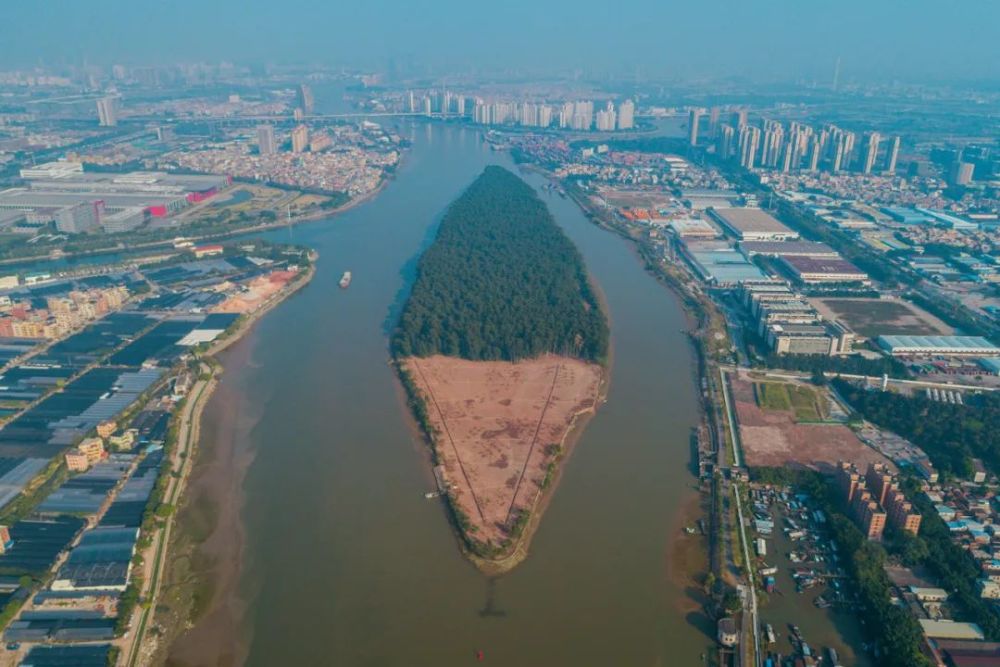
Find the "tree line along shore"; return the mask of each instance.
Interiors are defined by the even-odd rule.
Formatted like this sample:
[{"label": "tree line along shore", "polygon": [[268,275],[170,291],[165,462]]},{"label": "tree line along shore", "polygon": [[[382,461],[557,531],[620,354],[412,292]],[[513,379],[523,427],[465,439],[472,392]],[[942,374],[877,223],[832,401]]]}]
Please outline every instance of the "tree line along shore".
[{"label": "tree line along shore", "polygon": [[532,529],[537,526],[543,492],[551,487],[580,418],[596,410],[608,355],[609,323],[588,280],[582,257],[530,185],[506,169],[490,165],[451,206],[444,216],[435,241],[419,261],[416,280],[391,339],[392,353],[414,417],[431,446],[436,477],[466,552],[485,570],[509,569],[524,557]]}]

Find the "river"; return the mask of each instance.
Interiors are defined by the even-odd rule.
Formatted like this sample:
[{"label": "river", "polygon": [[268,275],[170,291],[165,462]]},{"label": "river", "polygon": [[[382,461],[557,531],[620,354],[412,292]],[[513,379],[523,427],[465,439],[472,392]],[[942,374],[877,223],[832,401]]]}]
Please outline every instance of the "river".
[{"label": "river", "polygon": [[[626,241],[591,224],[571,201],[543,193],[556,218],[584,255],[588,269],[606,298],[612,325],[613,365],[608,399],[580,438],[534,539],[528,560],[505,576],[489,580],[462,558],[440,501],[422,498],[433,486],[426,447],[416,436],[388,361],[387,334],[412,281],[416,259],[430,242],[443,210],[490,162],[511,166],[507,154],[490,152],[473,129],[419,123],[400,128],[414,143],[392,183],[376,199],[332,219],[267,233],[266,238],[310,245],[320,252],[314,281],[263,319],[249,335],[225,353],[224,389],[208,404],[203,438],[217,437],[228,423],[238,458],[248,460],[239,513],[246,548],[239,572],[239,595],[244,605],[238,659],[250,665],[463,665],[476,663],[476,651],[483,651],[485,663],[499,665],[698,665],[712,637],[689,591],[669,566],[675,543],[682,538],[680,512],[694,497],[688,433],[697,420],[697,399],[683,312],[674,296],[645,272]],[[173,645],[176,662],[215,662],[232,647],[211,647],[213,633],[196,628]],[[336,283],[345,269],[354,272],[350,289],[340,290]]]}]

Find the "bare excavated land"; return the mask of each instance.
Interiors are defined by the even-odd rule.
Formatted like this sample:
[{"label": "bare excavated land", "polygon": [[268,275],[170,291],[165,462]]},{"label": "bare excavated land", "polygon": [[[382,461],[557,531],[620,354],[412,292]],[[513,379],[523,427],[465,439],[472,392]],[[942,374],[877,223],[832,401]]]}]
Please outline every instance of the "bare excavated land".
[{"label": "bare excavated land", "polygon": [[498,546],[509,540],[516,544],[519,531],[514,525],[535,509],[542,490],[556,475],[566,439],[578,417],[596,410],[604,370],[600,365],[572,358],[550,355],[518,362],[473,361],[439,355],[423,358],[408,357],[401,362],[421,392],[434,433],[434,445],[453,504],[468,519],[467,538]]},{"label": "bare excavated land", "polygon": [[[864,468],[871,462],[887,462],[883,456],[860,441],[851,429],[844,424],[800,420],[809,412],[796,405],[796,394],[804,396],[806,391],[812,392],[817,405],[813,410],[821,416],[829,410],[817,402],[829,400],[824,393],[802,385],[783,385],[775,382],[753,382],[744,376],[730,375],[729,379],[745,460],[749,466],[802,467],[832,473],[838,461],[851,461]],[[787,408],[769,398],[761,385],[771,388],[793,389]]]}]

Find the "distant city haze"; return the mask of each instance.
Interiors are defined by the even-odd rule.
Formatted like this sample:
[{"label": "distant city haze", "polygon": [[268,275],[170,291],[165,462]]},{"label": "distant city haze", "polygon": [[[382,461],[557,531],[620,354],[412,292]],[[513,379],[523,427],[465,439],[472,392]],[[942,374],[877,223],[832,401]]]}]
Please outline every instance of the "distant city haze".
[{"label": "distant city haze", "polygon": [[545,2],[521,0],[490,4],[438,0],[430,2],[285,0],[278,2],[235,0],[173,0],[169,2],[137,2],[133,0],[38,1],[5,1],[0,20],[0,68],[43,63],[144,64],[224,60],[255,63],[313,63],[387,69],[403,77],[452,71],[534,75],[550,72],[647,78],[721,76],[829,81],[840,57],[842,82],[883,80],[926,81],[998,80],[1000,1],[969,0],[951,5],[929,0],[753,1],[725,0],[644,0],[628,3],[552,0]]}]

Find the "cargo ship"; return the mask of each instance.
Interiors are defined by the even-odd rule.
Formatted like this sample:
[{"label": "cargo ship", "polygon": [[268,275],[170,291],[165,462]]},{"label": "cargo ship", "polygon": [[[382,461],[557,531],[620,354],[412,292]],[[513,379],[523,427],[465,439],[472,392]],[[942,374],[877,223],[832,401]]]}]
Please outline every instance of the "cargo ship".
[{"label": "cargo ship", "polygon": [[352,279],[352,275],[350,271],[345,271],[342,277],[339,282],[339,286],[342,288],[347,288],[350,284]]}]

